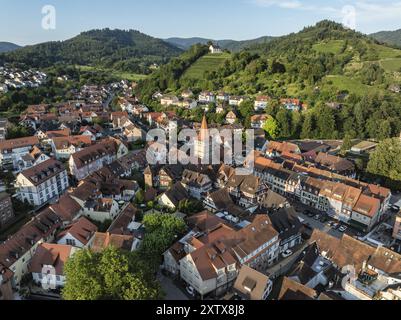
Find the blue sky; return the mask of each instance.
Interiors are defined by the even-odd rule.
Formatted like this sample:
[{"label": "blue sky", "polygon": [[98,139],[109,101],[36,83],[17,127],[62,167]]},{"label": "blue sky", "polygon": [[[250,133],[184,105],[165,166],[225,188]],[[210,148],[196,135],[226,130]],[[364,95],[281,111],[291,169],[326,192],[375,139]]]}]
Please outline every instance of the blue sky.
[{"label": "blue sky", "polygon": [[[355,10],[356,30],[368,33],[384,30],[401,29],[401,0],[244,0],[95,0],[0,0],[0,41],[8,41],[24,45],[53,40],[62,40],[73,37],[82,31],[105,27],[137,30],[156,37],[165,38],[174,36],[185,37],[197,36],[216,39],[249,39],[267,35],[282,35],[292,32],[296,32],[306,26],[327,18],[340,22],[344,20],[343,7],[351,5]],[[56,10],[56,30],[44,30],[41,25],[43,16],[41,10],[44,5],[53,5]]]}]

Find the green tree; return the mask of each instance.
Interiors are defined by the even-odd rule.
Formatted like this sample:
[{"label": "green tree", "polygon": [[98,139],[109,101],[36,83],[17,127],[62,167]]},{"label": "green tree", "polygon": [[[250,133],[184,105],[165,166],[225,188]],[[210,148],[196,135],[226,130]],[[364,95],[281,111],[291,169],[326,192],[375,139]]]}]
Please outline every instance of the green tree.
[{"label": "green tree", "polygon": [[172,244],[186,229],[186,225],[183,220],[171,214],[163,214],[158,213],[154,214],[149,214],[145,215],[143,222],[147,232],[139,249],[140,254],[143,259],[148,262],[148,267],[151,272],[156,272],[161,262],[162,255]]},{"label": "green tree", "polygon": [[282,108],[277,114],[276,116],[276,120],[278,125],[279,131],[279,136],[282,138],[289,138],[291,135],[291,111]]},{"label": "green tree", "polygon": [[301,138],[304,139],[309,139],[314,138],[316,125],[315,118],[313,114],[314,113],[309,112],[306,116],[303,125],[301,134]]},{"label": "green tree", "polygon": [[401,144],[398,138],[394,138],[392,139],[387,139],[382,141],[371,155],[368,164],[367,171],[372,174],[377,175],[390,179],[394,181],[401,181]]},{"label": "green tree", "polygon": [[351,149],[353,145],[351,136],[348,134],[346,134],[344,138],[340,153],[341,155],[345,156],[347,152]]},{"label": "green tree", "polygon": [[147,232],[151,233],[163,230],[170,234],[170,238],[174,238],[177,233],[182,233],[186,228],[185,222],[182,219],[170,214],[162,214],[159,213],[155,214],[149,214],[145,216],[143,222],[146,228]]},{"label": "green tree", "polygon": [[316,120],[319,134],[319,138],[326,139],[330,139],[335,138],[336,132],[336,123],[334,114],[333,110],[329,108],[326,106],[321,106],[323,107],[318,107],[316,111]]},{"label": "green tree", "polygon": [[160,287],[154,283],[151,283],[146,280],[141,270],[132,270],[128,253],[124,253],[112,247],[110,247],[99,253],[94,253],[88,250],[82,250],[74,254],[65,264],[64,271],[66,278],[66,285],[62,291],[62,295],[65,300],[149,300],[160,298]]},{"label": "green tree", "polygon": [[135,199],[135,203],[138,204],[143,204],[145,200],[145,194],[143,190],[142,189],[140,190],[136,193]]},{"label": "green tree", "polygon": [[266,121],[263,126],[263,128],[267,133],[269,137],[269,138],[274,140],[277,139],[279,131],[277,122],[274,118],[270,116]]}]

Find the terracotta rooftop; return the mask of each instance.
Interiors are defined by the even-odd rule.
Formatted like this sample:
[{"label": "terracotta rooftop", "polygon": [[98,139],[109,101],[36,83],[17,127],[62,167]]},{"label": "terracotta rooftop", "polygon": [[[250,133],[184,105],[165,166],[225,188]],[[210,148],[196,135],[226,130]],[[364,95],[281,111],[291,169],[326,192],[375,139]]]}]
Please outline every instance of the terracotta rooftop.
[{"label": "terracotta rooftop", "polygon": [[67,194],[63,194],[65,195],[61,196],[57,203],[54,204],[50,206],[50,208],[62,221],[69,222],[73,221],[74,219],[82,209],[80,205],[73,199]]},{"label": "terracotta rooftop", "polygon": [[59,174],[66,170],[65,166],[60,162],[54,159],[50,159],[43,162],[20,173],[25,177],[34,185],[37,186]]},{"label": "terracotta rooftop", "polygon": [[132,245],[135,237],[128,235],[118,235],[107,233],[101,233],[97,232],[94,237],[91,248],[94,252],[100,252],[106,248],[111,246],[117,249],[123,249],[121,250],[131,251]]},{"label": "terracotta rooftop", "polygon": [[65,228],[65,230],[58,235],[58,239],[62,239],[65,235],[69,234],[79,241],[84,245],[87,245],[89,241],[97,230],[98,230],[97,226],[84,217],[81,217],[81,218],[74,222],[70,225]]},{"label": "terracotta rooftop", "polygon": [[38,242],[42,239],[46,238],[60,227],[61,221],[57,215],[49,209],[45,209],[29,222],[20,228],[20,230],[0,245],[0,261],[4,266],[9,267],[12,265]]},{"label": "terracotta rooftop", "polygon": [[296,282],[286,277],[284,277],[281,284],[281,288],[279,293],[278,300],[313,300],[317,298],[317,292],[314,290]]},{"label": "terracotta rooftop", "polygon": [[258,301],[263,300],[263,296],[266,290],[268,284],[270,280],[267,276],[243,264],[234,285],[234,289],[240,293],[240,294],[248,299]]},{"label": "terracotta rooftop", "polygon": [[68,245],[61,245],[55,244],[43,243],[38,246],[30,264],[30,272],[35,273],[42,273],[43,266],[51,266],[55,268],[56,275],[61,276],[64,274],[64,266],[67,261],[75,251],[73,247]]},{"label": "terracotta rooftop", "polygon": [[0,141],[0,150],[1,152],[6,151],[4,150],[10,151],[14,149],[22,148],[37,145],[39,145],[39,141],[37,137],[31,136],[33,137],[28,137],[15,139],[7,140]]}]

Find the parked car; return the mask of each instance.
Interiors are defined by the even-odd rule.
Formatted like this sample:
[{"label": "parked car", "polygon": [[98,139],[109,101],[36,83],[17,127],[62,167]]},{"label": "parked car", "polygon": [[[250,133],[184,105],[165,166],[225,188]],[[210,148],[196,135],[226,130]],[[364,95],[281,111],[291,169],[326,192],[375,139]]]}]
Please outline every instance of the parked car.
[{"label": "parked car", "polygon": [[287,258],[293,255],[293,251],[289,250],[286,250],[286,251],[282,253],[282,257],[285,258]]},{"label": "parked car", "polygon": [[303,213],[306,215],[311,218],[315,216],[315,214],[309,210],[307,210]]},{"label": "parked car", "polygon": [[342,226],[337,230],[340,231],[342,233],[344,233],[348,228],[349,227],[342,225],[344,226]]},{"label": "parked car", "polygon": [[187,288],[186,286],[186,290],[188,294],[192,297],[195,297],[195,291],[193,287],[192,286],[188,286]]},{"label": "parked car", "polygon": [[391,207],[391,211],[395,212],[399,212],[400,211],[400,207],[396,205],[394,205]]},{"label": "parked car", "polygon": [[332,225],[332,229],[336,229],[340,226],[339,223],[335,223]]}]

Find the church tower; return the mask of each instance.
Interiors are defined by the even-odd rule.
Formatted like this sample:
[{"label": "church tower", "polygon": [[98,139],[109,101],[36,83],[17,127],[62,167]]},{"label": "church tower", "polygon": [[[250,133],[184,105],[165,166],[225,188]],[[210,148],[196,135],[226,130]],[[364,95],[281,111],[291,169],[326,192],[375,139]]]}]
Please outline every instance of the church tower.
[{"label": "church tower", "polygon": [[209,132],[208,127],[206,116],[204,115],[202,122],[200,133],[199,132],[198,138],[195,145],[195,153],[196,157],[203,161],[205,161],[209,162],[210,160],[211,149],[212,145],[211,144],[211,140],[209,136]]}]

